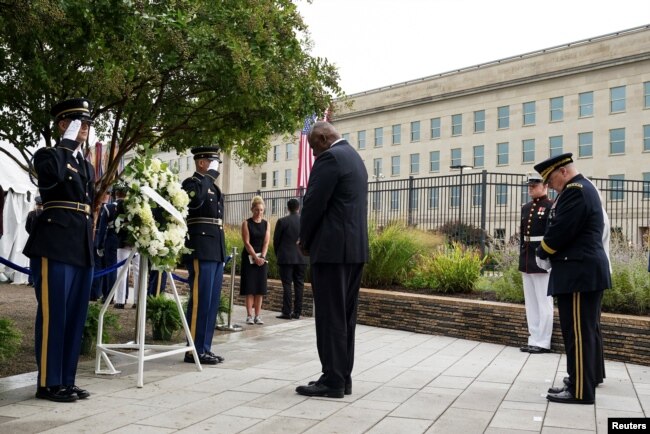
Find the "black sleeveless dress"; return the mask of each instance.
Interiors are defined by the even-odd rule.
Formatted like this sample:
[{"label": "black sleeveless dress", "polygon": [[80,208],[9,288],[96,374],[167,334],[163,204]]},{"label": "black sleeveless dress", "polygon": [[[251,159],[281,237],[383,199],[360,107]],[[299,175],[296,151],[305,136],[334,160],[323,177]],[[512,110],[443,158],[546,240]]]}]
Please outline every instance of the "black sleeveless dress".
[{"label": "black sleeveless dress", "polygon": [[[240,295],[266,295],[267,289],[268,262],[261,267],[250,263],[248,252],[243,248],[241,262],[241,270]],[[246,220],[248,227],[250,243],[256,253],[261,253],[267,229],[268,222],[265,219],[258,223],[254,222],[252,218]]]}]

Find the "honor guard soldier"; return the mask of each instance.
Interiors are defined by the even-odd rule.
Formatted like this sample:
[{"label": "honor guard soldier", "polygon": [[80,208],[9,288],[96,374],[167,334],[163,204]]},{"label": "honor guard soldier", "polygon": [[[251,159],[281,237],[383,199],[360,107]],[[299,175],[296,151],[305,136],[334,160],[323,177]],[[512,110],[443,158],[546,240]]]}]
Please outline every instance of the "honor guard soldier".
[{"label": "honor guard soldier", "polygon": [[[115,221],[118,215],[117,204],[111,196],[106,204],[102,204],[101,210],[97,225],[96,237],[97,253],[102,259],[102,264],[105,269],[113,267],[117,262],[117,252],[119,240],[115,227]],[[114,270],[105,275],[101,289],[102,303],[105,302],[117,279],[117,270]],[[108,190],[112,192],[112,188]]]},{"label": "honor guard soldier", "polygon": [[33,228],[23,253],[30,258],[38,307],[35,328],[35,351],[38,369],[36,398],[60,402],[70,402],[88,397],[90,393],[74,385],[83,329],[87,315],[94,261],[93,254],[93,222],[92,207],[94,196],[94,169],[82,156],[82,145],[87,139],[92,122],[90,102],[84,98],[76,98],[57,103],[51,110],[55,125],[62,137],[55,147],[39,149],[34,155],[34,167],[43,204],[43,212]]},{"label": "honor guard soldier", "polygon": [[604,376],[603,350],[599,323],[603,291],[612,286],[608,259],[603,244],[604,215],[600,197],[594,185],[580,173],[574,165],[571,152],[546,159],[534,167],[548,185],[559,193],[552,206],[546,230],[536,253],[542,262],[550,262],[551,268],[548,294],[556,297],[566,354],[568,379],[563,386],[550,388],[547,397],[549,401],[562,403],[593,404],[595,400],[595,388]]},{"label": "honor guard soldier", "polygon": [[529,334],[528,343],[520,348],[521,351],[536,354],[550,352],[553,327],[553,299],[548,294],[549,273],[537,265],[535,252],[543,238],[552,201],[547,197],[547,187],[538,173],[528,172],[527,179],[528,194],[533,199],[522,206],[520,225],[520,241],[519,270],[522,274],[526,313]]},{"label": "honor guard soldier", "polygon": [[[185,179],[181,186],[188,194],[190,199],[187,223],[188,230],[186,246],[193,251],[183,259],[188,270],[190,293],[186,316],[200,363],[214,365],[225,360],[211,351],[212,341],[220,299],[224,266],[226,258],[224,233],[223,228],[224,200],[221,192],[215,183],[219,175],[219,147],[197,147],[190,150],[194,156],[196,170],[192,177]],[[183,361],[189,363],[195,363],[192,354],[187,352]]]}]

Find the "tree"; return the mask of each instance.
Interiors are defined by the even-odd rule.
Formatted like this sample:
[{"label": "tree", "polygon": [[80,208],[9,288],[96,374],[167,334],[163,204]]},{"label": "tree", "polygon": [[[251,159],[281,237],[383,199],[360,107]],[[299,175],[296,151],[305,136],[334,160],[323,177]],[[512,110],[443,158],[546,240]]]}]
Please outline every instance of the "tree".
[{"label": "tree", "polygon": [[161,1],[139,0],[5,0],[0,3],[0,139],[12,143],[21,151],[23,160],[14,159],[24,170],[33,171],[30,161],[34,145],[53,146],[59,138],[52,135],[49,109],[55,102],[71,97],[86,96],[94,102],[95,127],[99,136],[108,137],[108,167],[97,188],[100,194],[116,179],[120,158],[137,145],[164,150],[182,151],[195,145],[218,145],[226,152],[232,151],[235,159],[251,165],[263,161],[272,135],[296,131],[306,115],[323,112],[334,96],[341,96],[336,68],[325,59],[310,56],[306,26],[291,0],[175,0]]}]

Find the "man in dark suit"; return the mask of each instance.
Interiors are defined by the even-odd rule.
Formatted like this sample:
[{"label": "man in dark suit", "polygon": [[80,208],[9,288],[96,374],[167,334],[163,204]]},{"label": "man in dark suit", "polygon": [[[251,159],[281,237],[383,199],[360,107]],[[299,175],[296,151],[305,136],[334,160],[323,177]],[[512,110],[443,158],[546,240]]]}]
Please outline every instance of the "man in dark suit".
[{"label": "man in dark suit", "polygon": [[55,147],[39,149],[34,156],[34,164],[43,205],[43,211],[32,231],[23,252],[31,259],[36,297],[38,302],[35,330],[35,348],[38,370],[36,398],[60,402],[70,402],[88,397],[90,393],[74,385],[83,329],[87,315],[94,261],[93,248],[93,222],[92,207],[94,196],[94,169],[83,157],[82,145],[87,139],[92,120],[90,102],[82,97],[57,103],[51,111],[56,126],[62,138]]},{"label": "man in dark suit", "polygon": [[[104,243],[108,222],[108,209],[107,205],[110,201],[110,191],[107,191],[104,196],[99,208],[99,215],[95,229],[94,244],[94,255],[95,269],[100,270],[104,270],[107,266],[105,259]],[[106,284],[107,277],[105,274],[104,276],[94,277],[91,288],[90,300],[95,301],[101,298],[104,294],[104,287]]]},{"label": "man in dark suit", "polygon": [[[273,244],[283,288],[283,301],[282,314],[276,317],[282,319],[299,319],[302,312],[302,305],[305,271],[307,261],[298,248],[297,243],[300,230],[299,201],[293,197],[286,203],[290,214],[278,220],[275,227],[273,239]],[[291,305],[292,282],[294,291],[294,303],[292,312]]]},{"label": "man in dark suit", "polygon": [[324,396],[339,398],[351,393],[351,375],[354,359],[355,334],[359,289],[364,264],[368,259],[369,252],[367,226],[367,171],[361,158],[349,143],[328,122],[316,122],[310,131],[308,139],[316,159],[311,172],[300,220],[300,246],[310,257],[315,314],[317,347],[323,373],[318,380],[307,385],[297,387],[296,392],[308,396]]},{"label": "man in dark suit", "polygon": [[595,400],[595,387],[602,380],[604,365],[599,323],[602,299],[604,290],[611,287],[611,279],[607,255],[603,246],[604,214],[599,194],[592,183],[578,172],[572,161],[572,153],[566,153],[548,159],[536,165],[535,170],[540,173],[544,182],[559,193],[550,211],[548,224],[542,241],[536,252],[541,261],[550,261],[551,269],[548,293],[557,299],[561,327],[567,359],[568,380],[564,386],[549,389],[547,399],[553,402],[583,404],[593,404]]},{"label": "man in dark suit", "polygon": [[[192,177],[185,179],[181,187],[187,192],[190,198],[187,222],[188,230],[186,246],[193,251],[183,258],[187,268],[190,292],[186,316],[197,353],[202,364],[214,365],[223,362],[223,357],[214,354],[211,349],[220,297],[225,259],[226,261],[225,238],[223,229],[224,201],[222,193],[215,183],[219,175],[218,169],[220,161],[218,147],[197,147],[190,150],[194,155],[196,170]],[[195,363],[192,354],[187,352],[183,361],[189,363]]]}]

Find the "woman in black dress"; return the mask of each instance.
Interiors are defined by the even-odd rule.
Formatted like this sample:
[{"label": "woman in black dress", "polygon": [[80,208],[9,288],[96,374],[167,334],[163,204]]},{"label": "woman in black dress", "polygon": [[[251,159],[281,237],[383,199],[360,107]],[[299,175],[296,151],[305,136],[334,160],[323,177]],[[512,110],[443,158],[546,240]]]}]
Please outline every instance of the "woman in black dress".
[{"label": "woman in black dress", "polygon": [[252,216],[242,223],[242,238],[244,242],[244,249],[242,253],[240,291],[240,295],[245,295],[245,300],[247,312],[246,324],[263,324],[260,313],[263,297],[267,292],[267,286],[268,264],[265,258],[267,253],[270,237],[270,225],[263,218],[265,207],[262,197],[256,196],[252,199],[251,206]]}]

